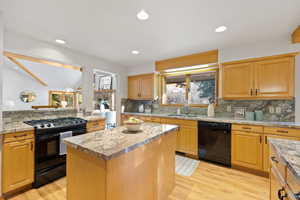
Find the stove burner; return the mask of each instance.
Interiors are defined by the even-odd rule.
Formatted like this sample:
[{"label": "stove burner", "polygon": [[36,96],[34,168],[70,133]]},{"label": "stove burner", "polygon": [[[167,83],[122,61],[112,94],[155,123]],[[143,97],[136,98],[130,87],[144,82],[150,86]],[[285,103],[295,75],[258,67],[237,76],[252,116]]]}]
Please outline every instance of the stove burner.
[{"label": "stove burner", "polygon": [[65,127],[77,125],[81,125],[87,123],[85,122],[87,121],[80,118],[71,117],[67,118],[59,118],[55,119],[37,120],[36,120],[27,121],[23,122],[34,127],[37,129],[45,129],[61,127]]}]

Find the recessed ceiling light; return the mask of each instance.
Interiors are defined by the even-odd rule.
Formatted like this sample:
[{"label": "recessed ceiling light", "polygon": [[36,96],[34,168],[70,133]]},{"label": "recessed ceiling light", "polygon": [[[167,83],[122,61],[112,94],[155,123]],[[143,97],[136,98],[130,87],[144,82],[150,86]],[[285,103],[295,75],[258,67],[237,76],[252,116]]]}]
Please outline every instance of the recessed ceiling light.
[{"label": "recessed ceiling light", "polygon": [[61,39],[56,39],[56,41],[55,39],[56,43],[62,44],[66,44],[66,41],[65,41]]},{"label": "recessed ceiling light", "polygon": [[147,20],[149,18],[149,14],[144,10],[142,10],[137,14],[137,18],[140,20]]},{"label": "recessed ceiling light", "polygon": [[133,53],[131,54],[137,55],[141,52],[138,52],[140,51],[134,50],[130,52]]},{"label": "recessed ceiling light", "polygon": [[218,33],[223,32],[227,30],[227,27],[225,26],[220,26],[216,28],[215,31],[216,32]]}]

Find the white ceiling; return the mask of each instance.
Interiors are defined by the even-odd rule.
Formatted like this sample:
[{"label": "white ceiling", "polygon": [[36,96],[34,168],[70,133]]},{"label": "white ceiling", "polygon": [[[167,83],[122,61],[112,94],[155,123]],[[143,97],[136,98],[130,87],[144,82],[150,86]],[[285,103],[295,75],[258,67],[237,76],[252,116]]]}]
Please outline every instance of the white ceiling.
[{"label": "white ceiling", "polygon": [[[97,56],[127,66],[137,66],[158,60],[176,56],[243,44],[289,37],[294,28],[300,24],[300,0],[294,0],[164,0],[45,0],[0,0],[4,2],[0,8],[4,13],[6,29],[26,34],[43,41],[52,42],[58,37],[67,40],[67,47],[78,51]],[[144,8],[150,15],[150,19],[146,21],[138,21],[135,13]],[[213,32],[218,25],[228,25],[228,31],[220,34]],[[130,54],[133,49],[139,50],[142,54],[138,55]]]}]

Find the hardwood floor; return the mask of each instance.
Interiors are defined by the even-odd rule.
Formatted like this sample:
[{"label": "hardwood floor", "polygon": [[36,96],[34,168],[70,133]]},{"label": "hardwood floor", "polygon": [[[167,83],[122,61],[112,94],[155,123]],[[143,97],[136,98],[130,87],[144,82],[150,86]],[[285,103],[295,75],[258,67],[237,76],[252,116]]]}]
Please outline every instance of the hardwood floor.
[{"label": "hardwood floor", "polygon": [[[269,181],[268,179],[232,169],[221,167],[201,161],[199,166],[195,173],[190,177],[176,176],[176,185],[168,200],[214,200],[218,199],[227,200],[265,200],[269,199]],[[66,179],[64,178],[52,183],[38,189],[33,189],[14,197],[13,197],[8,200],[66,200]]]}]

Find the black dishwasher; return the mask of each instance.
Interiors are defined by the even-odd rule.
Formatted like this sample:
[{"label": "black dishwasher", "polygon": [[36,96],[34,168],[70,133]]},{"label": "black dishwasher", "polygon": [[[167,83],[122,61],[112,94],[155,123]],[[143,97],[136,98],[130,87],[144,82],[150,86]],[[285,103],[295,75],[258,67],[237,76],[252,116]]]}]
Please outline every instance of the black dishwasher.
[{"label": "black dishwasher", "polygon": [[231,167],[231,123],[208,122],[202,121],[198,121],[198,154],[200,159],[203,160],[212,162],[220,164]]}]

